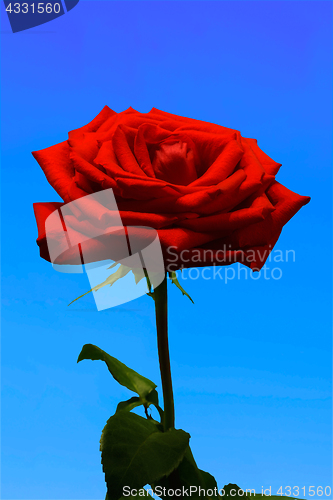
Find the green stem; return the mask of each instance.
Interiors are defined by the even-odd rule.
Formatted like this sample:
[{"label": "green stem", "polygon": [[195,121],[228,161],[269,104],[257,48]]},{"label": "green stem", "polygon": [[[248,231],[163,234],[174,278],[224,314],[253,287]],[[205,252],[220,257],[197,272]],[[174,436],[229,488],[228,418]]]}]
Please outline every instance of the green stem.
[{"label": "green stem", "polygon": [[159,360],[162,384],[164,405],[164,428],[167,430],[174,427],[174,403],[172,383],[170,362],[168,340],[167,300],[167,276],[163,281],[154,291],[156,322],[157,331],[158,351]]}]

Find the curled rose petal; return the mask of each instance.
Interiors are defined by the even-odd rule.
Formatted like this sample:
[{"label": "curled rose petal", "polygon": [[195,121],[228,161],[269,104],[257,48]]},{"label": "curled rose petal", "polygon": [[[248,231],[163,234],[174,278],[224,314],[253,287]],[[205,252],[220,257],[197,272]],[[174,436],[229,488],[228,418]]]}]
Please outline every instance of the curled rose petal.
[{"label": "curled rose petal", "polygon": [[234,234],[230,239],[230,243],[234,246],[243,248],[261,245],[265,245],[268,241],[272,239],[276,233],[280,233],[284,225],[305,205],[310,201],[310,197],[301,196],[289,190],[275,181],[267,190],[267,196],[271,199],[274,209],[261,221],[249,227],[243,228]]},{"label": "curled rose petal", "polygon": [[155,177],[154,170],[152,166],[147,145],[144,136],[143,130],[139,128],[136,135],[134,145],[134,153],[137,160],[140,166],[147,176],[151,177]]},{"label": "curled rose petal", "polygon": [[130,148],[125,134],[122,128],[121,129],[119,125],[113,136],[112,143],[114,152],[119,164],[125,171],[141,176],[146,176],[145,172],[141,169],[135,157]]},{"label": "curled rose petal", "polygon": [[112,110],[106,105],[99,114],[90,122],[86,125],[77,129],[73,130],[67,134],[70,140],[76,136],[82,136],[83,133],[95,132],[102,128],[103,124],[105,124],[110,119],[114,120],[118,114]]},{"label": "curled rose petal", "polygon": [[231,140],[223,149],[219,156],[217,158],[201,177],[194,181],[191,185],[194,186],[210,186],[218,183],[224,180],[231,175],[234,171],[243,154],[243,149],[236,140]]},{"label": "curled rose petal", "polygon": [[65,202],[69,200],[67,192],[70,183],[75,173],[75,171],[70,158],[70,149],[68,141],[63,142],[42,150],[32,152],[33,155],[41,167],[48,181],[58,194],[62,197]]},{"label": "curled rose petal", "polygon": [[74,168],[83,174],[87,176],[87,178],[99,185],[101,189],[115,188],[116,184],[114,180],[96,167],[96,166],[88,162],[79,156],[75,153],[70,153],[70,158],[73,162]]},{"label": "curled rose petal", "polygon": [[264,168],[267,173],[272,175],[276,175],[282,165],[278,163],[273,160],[265,153],[258,147],[256,139],[243,138],[243,141],[248,144],[251,148],[253,152],[260,162]]}]

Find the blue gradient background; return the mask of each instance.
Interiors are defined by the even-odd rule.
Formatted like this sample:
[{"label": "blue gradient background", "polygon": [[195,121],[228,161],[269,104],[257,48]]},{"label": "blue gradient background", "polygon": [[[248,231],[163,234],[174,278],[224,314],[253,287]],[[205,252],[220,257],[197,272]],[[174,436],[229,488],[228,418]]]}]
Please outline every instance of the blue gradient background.
[{"label": "blue gradient background", "polygon": [[313,198],[285,227],[276,248],[296,250],[296,262],[281,263],[282,280],[246,279],[223,281],[187,280],[183,284],[195,301],[194,305],[170,286],[170,344],[175,394],[177,427],[190,431],[193,450],[199,466],[215,475],[220,487],[231,481],[244,488],[272,487],[272,494],[281,486],[331,486],[331,47],[331,2],[310,1],[212,2],[111,2],[82,1],[69,13],[45,25],[13,35],[1,1],[2,17],[2,308],[2,499],[105,499],[105,486],[100,463],[99,440],[102,428],[120,400],[131,396],[112,379],[103,363],[75,362],[84,342],[96,344],[160,385],[152,299],[146,296],[125,305],[98,313],[90,296],[68,308],[67,303],[88,289],[87,276],[59,274],[39,256],[32,202],[59,200],[30,153],[64,140],[68,131],[89,122],[106,104],[119,112],[130,106],[144,113],[153,107],[237,129],[246,137],[257,137],[260,148],[283,165],[277,177],[286,187]]}]

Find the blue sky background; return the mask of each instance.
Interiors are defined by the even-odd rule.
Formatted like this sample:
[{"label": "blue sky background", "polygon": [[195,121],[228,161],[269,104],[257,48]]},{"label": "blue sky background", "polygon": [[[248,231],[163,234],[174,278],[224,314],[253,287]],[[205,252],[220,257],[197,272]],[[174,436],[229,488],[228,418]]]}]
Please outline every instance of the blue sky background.
[{"label": "blue sky background", "polygon": [[288,187],[313,199],[285,227],[276,249],[295,249],[296,261],[279,264],[284,276],[279,280],[249,279],[184,281],[184,286],[196,302],[194,306],[174,287],[170,287],[170,342],[176,406],[176,425],[190,432],[192,447],[199,467],[214,474],[220,487],[231,481],[244,488],[272,487],[272,494],[281,486],[331,486],[331,131],[331,2],[293,1],[144,2],[82,1],[71,12],[45,25],[13,35],[1,2],[2,16],[2,378],[2,499],[105,499],[105,485],[100,463],[99,440],[102,428],[120,400],[130,398],[130,392],[116,384],[102,362],[75,362],[83,344],[92,342],[160,385],[152,298],[146,296],[116,308],[98,312],[90,296],[68,308],[67,303],[88,289],[87,276],[56,273],[39,255],[32,202],[59,200],[30,153],[67,139],[67,132],[89,122],[106,104],[119,113],[130,106],[144,113],[153,107],[240,130],[243,136],[257,138],[259,146],[282,166],[277,179]]}]

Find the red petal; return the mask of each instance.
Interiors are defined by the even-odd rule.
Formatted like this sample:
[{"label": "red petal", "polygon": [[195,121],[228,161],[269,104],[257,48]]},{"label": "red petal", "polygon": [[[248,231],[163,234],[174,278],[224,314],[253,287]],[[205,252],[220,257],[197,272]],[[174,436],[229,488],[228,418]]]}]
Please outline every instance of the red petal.
[{"label": "red petal", "polygon": [[112,110],[106,105],[99,114],[90,122],[86,125],[77,129],[73,130],[68,133],[69,138],[71,139],[78,136],[82,136],[83,133],[92,132],[96,132],[107,120],[112,119],[116,119],[117,113]]},{"label": "red petal", "polygon": [[118,127],[115,132],[113,136],[112,143],[114,152],[119,164],[126,171],[143,177],[147,177],[144,171],[142,170],[137,161],[128,144],[126,136],[122,128]]},{"label": "red petal", "polygon": [[65,202],[69,201],[68,192],[68,187],[71,182],[75,172],[70,158],[70,149],[67,140],[63,142],[42,150],[31,152],[41,167],[48,181]]},{"label": "red petal", "polygon": [[206,171],[203,175],[193,182],[192,181],[191,186],[210,186],[218,183],[222,181],[232,174],[236,166],[240,160],[243,154],[243,150],[235,139],[227,143],[218,157],[210,167]]},{"label": "red petal", "polygon": [[299,211],[301,207],[305,205],[310,201],[310,197],[301,196],[291,191],[275,181],[267,190],[267,195],[274,207],[274,211],[268,214],[263,221],[241,229],[235,232],[230,238],[230,244],[235,248],[244,248],[265,245],[278,233],[280,233],[284,225]]},{"label": "red petal", "polygon": [[187,220],[179,222],[178,225],[185,228],[191,229],[195,231],[206,232],[218,231],[223,236],[225,234],[229,234],[240,228],[249,226],[264,219],[267,214],[266,209],[260,208],[261,207],[255,208],[248,208],[229,213],[225,213],[202,217],[191,220]]},{"label": "red petal", "polygon": [[98,184],[102,189],[115,188],[116,186],[115,181],[108,176],[103,172],[96,167],[79,156],[75,153],[71,153],[70,157],[71,157],[74,166],[76,170],[77,170],[87,177],[92,181]]},{"label": "red petal", "polygon": [[71,151],[76,153],[88,162],[92,162],[98,153],[99,149],[98,144],[95,133],[85,133],[81,135],[76,135],[71,139],[67,140],[71,148]]},{"label": "red petal", "polygon": [[134,152],[137,160],[140,166],[147,176],[151,177],[155,177],[155,175],[151,162],[145,139],[144,138],[143,130],[139,128],[139,129],[135,138],[134,147]]},{"label": "red petal", "polygon": [[232,129],[215,124],[186,117],[184,117],[173,114],[153,108],[146,115],[151,118],[159,118],[163,120],[173,121],[178,124],[178,127],[185,126],[192,130],[197,130],[201,132],[206,132],[218,134],[229,134],[236,131]]},{"label": "red petal", "polygon": [[244,138],[242,140],[249,144],[253,152],[260,162],[264,168],[267,173],[271,175],[276,175],[278,172],[282,164],[276,162],[258,147],[256,139]]}]

